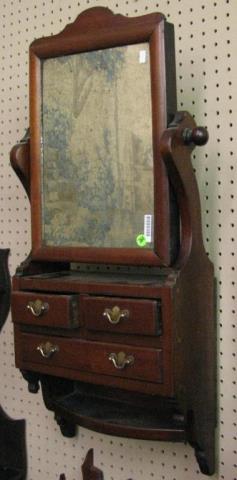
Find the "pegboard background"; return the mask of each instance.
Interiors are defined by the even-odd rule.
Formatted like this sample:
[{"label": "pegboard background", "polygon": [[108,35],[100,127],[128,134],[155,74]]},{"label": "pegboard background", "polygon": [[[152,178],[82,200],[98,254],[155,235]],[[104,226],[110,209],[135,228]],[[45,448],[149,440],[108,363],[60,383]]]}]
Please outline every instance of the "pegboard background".
[{"label": "pegboard background", "polygon": [[[194,114],[198,124],[208,126],[210,140],[206,146],[195,151],[193,162],[199,183],[203,214],[203,229],[206,249],[215,265],[218,289],[217,293],[218,365],[218,399],[217,460],[217,472],[213,479],[237,480],[236,362],[236,292],[237,270],[236,252],[237,230],[237,195],[236,191],[237,174],[235,124],[236,120],[237,96],[236,78],[237,74],[236,49],[237,0],[159,0],[80,0],[0,0],[0,34],[1,38],[0,69],[1,82],[0,91],[0,247],[11,249],[10,266],[11,274],[30,251],[30,219],[29,204],[22,187],[9,166],[9,150],[23,135],[28,125],[28,47],[34,38],[57,33],[68,23],[72,22],[81,11],[92,6],[108,6],[115,12],[131,16],[157,11],[162,12],[175,25],[176,45],[178,106]],[[190,447],[181,444],[163,443],[109,437],[80,428],[76,439],[63,439],[54,421],[52,413],[47,411],[43,405],[40,393],[34,396],[27,392],[27,386],[14,366],[13,339],[12,325],[9,317],[0,338],[0,403],[11,417],[27,419],[28,480],[58,480],[60,473],[64,472],[69,480],[81,480],[80,466],[89,447],[94,447],[95,464],[104,471],[105,480],[188,480],[202,479]]]}]

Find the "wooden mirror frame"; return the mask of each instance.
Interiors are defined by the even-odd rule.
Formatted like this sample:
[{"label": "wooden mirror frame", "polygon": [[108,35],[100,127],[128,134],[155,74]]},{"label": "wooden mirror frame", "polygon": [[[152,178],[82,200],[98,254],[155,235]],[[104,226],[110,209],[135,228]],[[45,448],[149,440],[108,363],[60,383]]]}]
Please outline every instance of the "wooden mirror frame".
[{"label": "wooden mirror frame", "polygon": [[[175,82],[169,81],[175,78],[174,59],[172,55],[173,41],[173,30],[172,25],[167,23],[163,15],[158,13],[134,18],[128,18],[121,15],[114,15],[109,9],[101,7],[94,7],[79,15],[73,24],[68,25],[60,34],[54,36],[42,38],[33,42],[30,48],[30,149],[32,161],[31,170],[32,242],[32,260],[88,262],[121,264],[166,266],[170,264],[171,227],[170,222],[170,199],[169,184],[166,169],[162,159],[159,143],[162,135],[176,109],[176,89]],[[41,61],[45,59],[55,57],[90,51],[134,44],[148,42],[150,50],[151,79],[152,121],[154,175],[154,250],[143,248],[110,248],[70,246],[47,246],[43,244],[42,233],[42,206],[41,193],[42,189],[41,166],[41,102],[42,96]],[[166,47],[168,42],[170,46],[168,56]]]}]

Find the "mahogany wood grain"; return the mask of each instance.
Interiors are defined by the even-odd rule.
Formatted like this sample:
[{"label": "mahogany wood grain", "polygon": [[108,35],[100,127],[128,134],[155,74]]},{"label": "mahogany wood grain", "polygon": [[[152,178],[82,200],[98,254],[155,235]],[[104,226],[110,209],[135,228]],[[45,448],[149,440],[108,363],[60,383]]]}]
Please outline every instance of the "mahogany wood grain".
[{"label": "mahogany wood grain", "polygon": [[[30,114],[31,136],[31,154],[34,161],[31,166],[32,241],[33,246],[32,255],[34,260],[63,261],[76,261],[106,263],[115,263],[139,265],[169,265],[170,259],[169,189],[167,173],[162,158],[159,147],[160,139],[164,130],[167,126],[167,110],[166,83],[169,73],[166,69],[166,53],[165,44],[173,34],[169,28],[169,35],[163,35],[167,25],[162,14],[154,14],[131,18],[115,15],[108,8],[98,7],[89,9],[78,17],[75,22],[58,35],[44,38],[34,41],[30,48]],[[42,231],[42,202],[41,198],[42,186],[41,163],[41,96],[42,86],[41,63],[42,59],[57,56],[137,43],[148,42],[150,46],[151,64],[151,88],[153,135],[154,179],[155,187],[154,193],[155,216],[155,247],[153,252],[146,248],[142,249],[80,247],[48,246],[43,244]],[[173,79],[173,91],[175,92],[175,79]],[[173,39],[170,44],[173,49]],[[173,98],[177,98],[174,92]]]},{"label": "mahogany wood grain", "polygon": [[[90,330],[102,331],[114,333],[122,333],[146,335],[159,335],[161,332],[161,307],[159,301],[142,300],[132,299],[127,299],[116,297],[106,297],[83,295],[80,299],[80,304],[85,325]],[[121,312],[127,312],[124,317],[122,317],[118,323],[111,323],[105,314],[106,308],[111,310],[115,307],[118,307]]]},{"label": "mahogany wood grain", "polygon": [[[156,383],[163,383],[163,364],[162,351],[158,350],[136,347],[129,345],[116,345],[116,343],[109,344],[98,342],[93,342],[72,338],[68,339],[54,336],[49,336],[35,335],[23,333],[20,341],[21,357],[23,362],[27,363],[48,365],[51,369],[53,375],[53,366],[70,369],[101,374],[148,381]],[[117,354],[122,351],[128,356],[133,355],[134,359],[134,363],[126,366],[122,369],[118,370],[109,359],[111,353]],[[49,341],[53,346],[57,346],[58,350],[49,358],[44,358],[41,353],[37,349],[41,344],[45,344]]]},{"label": "mahogany wood grain", "polygon": [[[69,329],[78,327],[81,323],[80,320],[78,304],[78,300],[76,295],[53,295],[30,292],[13,292],[11,306],[13,322],[23,324],[37,326],[48,326],[62,328],[67,328]],[[34,302],[36,301],[41,301],[45,306],[45,311],[43,311],[41,315],[37,316],[33,315],[32,311],[28,308],[29,302]]]},{"label": "mahogany wood grain", "polygon": [[[88,408],[85,405],[85,397],[75,399],[75,410],[62,402],[55,402],[54,407],[63,417],[72,422],[100,433],[126,438],[130,438],[148,440],[154,440],[174,442],[186,442],[185,423],[182,419],[177,421],[171,411],[167,416],[167,411],[158,410],[159,406],[155,410],[147,411],[135,407],[131,408],[118,404],[108,403],[104,401],[90,404],[90,400],[87,396]],[[80,401],[82,404],[82,408],[77,409]],[[107,412],[103,407],[103,402],[107,408]],[[134,425],[130,419],[136,420]]]},{"label": "mahogany wood grain", "polygon": [[10,153],[10,159],[11,165],[22,184],[29,198],[30,196],[30,140],[29,133],[28,131],[19,144],[16,144],[12,149]]},{"label": "mahogany wood grain", "polygon": [[[40,380],[46,406],[55,412],[62,432],[71,437],[76,423],[103,433],[139,438],[179,441],[188,440],[193,447],[202,473],[210,475],[215,471],[216,363],[213,266],[206,255],[202,238],[200,202],[197,185],[190,158],[195,143],[202,143],[206,135],[198,133],[194,119],[186,112],[179,112],[168,127],[167,69],[169,64],[167,56],[168,27],[162,15],[156,14],[130,19],[112,13],[108,9],[100,7],[84,12],[60,34],[33,42],[30,53],[31,85],[31,143],[12,149],[12,165],[27,189],[31,179],[33,253],[19,269],[12,283],[16,296],[27,295],[55,297],[78,295],[82,297],[79,307],[83,320],[79,328],[71,331],[65,327],[63,318],[68,316],[68,305],[63,315],[57,310],[51,325],[32,325],[19,316],[20,306],[14,314],[16,365],[23,370],[32,391],[37,391]],[[44,58],[140,42],[149,42],[151,55],[151,81],[155,192],[155,251],[144,249],[113,249],[48,247],[42,244],[41,205],[41,151],[40,147],[41,127],[40,121],[41,98],[41,62]],[[133,273],[85,273],[69,271],[69,261],[79,262],[134,265]],[[103,309],[117,305],[132,312],[131,324],[125,322],[104,328]],[[175,258],[170,255],[171,236],[172,226],[170,195],[170,187],[175,201],[176,224],[180,222],[180,244]],[[118,370],[108,358],[111,353],[122,352],[135,358],[134,364]],[[49,341],[59,348],[49,359],[43,358],[37,349],[40,343]],[[162,335],[156,335],[156,322],[160,314],[156,307],[158,301],[161,305],[162,321]],[[142,265],[150,265],[149,272],[141,276]]]},{"label": "mahogany wood grain", "polygon": [[[162,335],[158,337],[143,335],[117,333],[117,337],[113,332],[105,332],[86,330],[81,329],[76,336],[90,340],[120,343],[163,349],[163,365],[165,384],[158,390],[162,396],[166,391],[171,397],[174,392],[173,377],[172,373],[173,367],[173,328],[172,323],[173,313],[172,299],[173,295],[172,291],[175,284],[175,276],[163,277],[163,281],[153,280],[145,282],[143,286],[136,277],[127,278],[127,282],[124,285],[119,275],[113,277],[113,283],[108,279],[105,283],[101,282],[100,274],[94,275],[68,275],[64,276],[47,274],[38,280],[34,276],[28,277],[17,277],[16,288],[25,289],[31,288],[40,291],[85,293],[89,293],[100,296],[103,294],[114,293],[119,299],[123,297],[125,302],[129,301],[136,302],[156,302],[158,298],[162,306]],[[17,364],[21,368],[26,369],[28,365]],[[56,331],[49,332],[55,336]],[[145,385],[142,389],[151,388]],[[141,391],[141,384],[137,387]],[[69,374],[67,369],[65,375]],[[144,325],[144,334],[146,328]],[[140,303],[138,303],[138,311]],[[85,375],[82,376],[86,379]]]},{"label": "mahogany wood grain", "polygon": [[186,129],[193,131],[195,123],[192,117],[186,112],[179,112],[170,128],[164,132],[161,145],[162,153],[175,189],[180,207],[182,232],[180,252],[174,267],[180,271],[174,291],[174,330],[176,334],[176,340],[174,344],[174,356],[175,390],[181,405],[185,406],[189,420],[188,435],[190,443],[194,446],[197,459],[202,472],[211,476],[215,470],[215,437],[216,415],[216,326],[214,306],[214,268],[205,251],[203,242],[201,220],[201,209],[197,183],[190,159],[190,154],[194,147],[192,143],[188,146],[184,147],[184,133]]},{"label": "mahogany wood grain", "polygon": [[[215,387],[215,324],[213,318],[213,268],[204,251],[201,232],[200,207],[197,188],[190,160],[191,147],[183,146],[183,128],[193,128],[193,120],[185,113],[180,113],[172,127],[165,132],[161,144],[162,153],[179,203],[182,223],[181,247],[174,268],[160,270],[160,275],[147,276],[142,279],[139,275],[130,275],[125,282],[121,275],[82,274],[68,273],[64,275],[57,274],[18,276],[14,282],[15,288],[25,290],[32,288],[40,291],[63,292],[99,295],[116,295],[120,297],[154,301],[159,298],[162,304],[163,331],[162,340],[164,384],[156,384],[151,381],[145,381],[101,373],[86,372],[61,366],[23,361],[21,336],[23,335],[16,324],[16,360],[18,367],[35,372],[39,371],[39,376],[52,374],[56,377],[62,376],[69,379],[92,383],[96,389],[100,384],[130,392],[143,392],[149,394],[176,398],[187,418],[186,433],[190,442],[194,447],[202,473],[211,474],[214,470]],[[184,438],[184,429],[180,436],[171,428],[168,433],[163,429],[156,431],[147,428],[143,431],[124,425],[119,426],[108,424],[106,418],[102,423],[95,419],[88,418],[83,412],[74,414],[59,402],[54,405],[55,410],[74,422],[105,433],[133,436],[137,438],[146,438],[173,439]],[[93,347],[100,341],[90,342]],[[197,365],[202,366],[198,371]]]},{"label": "mahogany wood grain", "polygon": [[66,273],[66,275],[57,273],[47,275],[34,275],[14,277],[13,281],[20,290],[42,291],[69,292],[87,293],[97,295],[108,294],[108,290],[111,295],[116,296],[142,298],[160,298],[166,288],[172,288],[176,281],[179,272],[167,271],[167,275],[157,276],[154,275],[145,277],[138,275],[131,276],[92,274],[82,274]]}]

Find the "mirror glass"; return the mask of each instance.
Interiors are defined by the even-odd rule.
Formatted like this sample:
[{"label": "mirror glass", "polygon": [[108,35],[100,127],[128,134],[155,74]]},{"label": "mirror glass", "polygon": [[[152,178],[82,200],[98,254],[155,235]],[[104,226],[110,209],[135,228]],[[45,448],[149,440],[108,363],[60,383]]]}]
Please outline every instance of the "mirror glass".
[{"label": "mirror glass", "polygon": [[47,246],[64,246],[126,248],[153,248],[154,187],[153,170],[151,97],[149,44],[145,43],[50,58],[42,61],[42,136],[41,159],[42,191],[42,226],[43,244]]}]

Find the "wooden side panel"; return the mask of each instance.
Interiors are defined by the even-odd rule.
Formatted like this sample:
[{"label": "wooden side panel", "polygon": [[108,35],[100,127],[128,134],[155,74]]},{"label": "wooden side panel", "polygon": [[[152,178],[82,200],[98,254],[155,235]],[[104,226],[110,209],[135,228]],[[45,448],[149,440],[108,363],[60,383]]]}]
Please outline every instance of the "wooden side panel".
[{"label": "wooden side panel", "polygon": [[214,268],[204,250],[202,235],[200,202],[197,184],[190,159],[190,154],[195,144],[200,145],[207,141],[208,136],[204,129],[196,128],[193,119],[185,111],[176,116],[176,126],[166,131],[163,138],[162,147],[165,161],[178,197],[181,215],[181,248],[175,265],[179,272],[177,283],[173,293],[174,317],[174,362],[175,392],[187,416],[188,426],[187,432],[189,441],[195,448],[196,456],[202,472],[209,475],[213,474],[215,470],[215,436],[216,414],[216,340],[214,303]]}]

